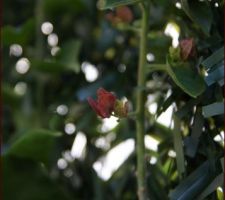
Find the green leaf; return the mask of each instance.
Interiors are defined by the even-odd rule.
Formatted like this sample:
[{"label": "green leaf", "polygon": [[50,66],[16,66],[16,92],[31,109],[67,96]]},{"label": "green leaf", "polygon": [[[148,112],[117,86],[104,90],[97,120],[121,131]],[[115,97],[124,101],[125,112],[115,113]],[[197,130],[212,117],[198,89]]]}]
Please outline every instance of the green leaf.
[{"label": "green leaf", "polygon": [[217,187],[222,186],[223,184],[223,180],[224,174],[222,173],[216,177],[206,188],[197,198],[197,200],[201,200],[206,198],[206,197],[217,189]]},{"label": "green leaf", "polygon": [[66,66],[66,68],[71,70],[77,73],[80,71],[80,65],[78,59],[78,58],[80,51],[81,46],[81,42],[77,40],[70,40],[68,41],[62,45],[62,48],[57,57],[57,60],[62,64]]},{"label": "green leaf", "polygon": [[6,155],[8,156],[3,156],[2,161],[2,165],[4,173],[3,174],[3,200],[14,200],[12,199],[20,200],[48,200],[52,199],[57,200],[67,200],[71,199],[68,194],[68,193],[63,190],[48,176],[45,169],[41,164],[33,162],[29,160],[18,158],[13,157]]},{"label": "green leaf", "polygon": [[98,3],[99,10],[100,9],[110,9],[115,7],[122,6],[130,4],[134,4],[135,3],[143,1],[141,0],[99,0]]},{"label": "green leaf", "polygon": [[210,166],[209,161],[207,161],[205,162],[193,172],[185,179],[171,192],[170,192],[169,196],[171,200],[185,200],[196,199],[197,195],[199,195],[208,185],[215,176],[215,172],[214,174],[211,170],[210,172]]},{"label": "green leaf", "polygon": [[66,70],[66,67],[62,64],[61,63],[54,60],[42,60],[30,59],[32,68],[36,69],[43,72],[54,74],[59,74]]},{"label": "green leaf", "polygon": [[21,158],[25,158],[30,159],[35,161],[47,163],[51,154],[52,149],[55,141],[55,138],[61,136],[61,132],[52,131],[41,129],[37,129],[39,130],[32,130],[26,133],[19,138],[9,149],[7,153],[7,154],[15,156]]},{"label": "green leaf", "polygon": [[200,137],[202,133],[202,129],[204,124],[204,119],[202,115],[200,110],[198,109],[195,115],[195,117],[191,133],[191,136],[186,138],[184,142],[186,147],[185,151],[187,155],[193,158],[195,156],[197,149],[199,141],[199,137]]},{"label": "green leaf", "polygon": [[198,72],[191,68],[191,66],[187,63],[173,63],[170,57],[168,55],[167,60],[167,71],[175,83],[186,93],[195,98],[204,92],[205,88],[205,84],[204,80],[198,73]]},{"label": "green leaf", "polygon": [[20,103],[21,99],[21,98],[22,97],[15,93],[15,92],[11,86],[4,84],[2,88],[2,92],[4,104],[12,106],[16,106]]},{"label": "green leaf", "polygon": [[220,115],[224,113],[224,102],[218,102],[205,106],[203,106],[202,109],[203,115],[205,118],[217,115]]},{"label": "green leaf", "polygon": [[221,47],[221,48],[217,50],[210,56],[201,63],[205,68],[207,70],[208,70],[215,65],[224,59],[224,47]]},{"label": "green leaf", "polygon": [[180,119],[176,117],[176,115],[173,116],[174,122],[174,131],[173,129],[174,135],[173,134],[174,144],[174,149],[176,153],[176,160],[178,172],[180,179],[182,178],[184,173],[185,173],[185,164],[183,148],[183,144],[181,132],[180,126],[181,128],[181,123]]},{"label": "green leaf", "polygon": [[16,28],[12,26],[6,25],[8,26],[3,27],[2,32],[2,41],[3,45],[10,45],[16,43],[16,44],[25,45],[29,43],[33,37],[34,36],[35,24],[33,19],[29,19],[20,27]]},{"label": "green leaf", "polygon": [[67,41],[62,47],[59,53],[56,58],[57,59],[47,60],[42,60],[30,59],[31,61],[31,65],[36,69],[44,72],[57,74],[61,73],[65,71],[72,71],[76,73],[79,73],[80,71],[80,65],[78,59],[79,54],[81,45],[81,42],[76,40],[70,40],[72,41]]},{"label": "green leaf", "polygon": [[206,35],[209,35],[213,20],[213,16],[209,3],[206,1],[187,0],[181,0],[181,5],[184,11],[188,16],[190,18],[201,27],[201,28]]}]

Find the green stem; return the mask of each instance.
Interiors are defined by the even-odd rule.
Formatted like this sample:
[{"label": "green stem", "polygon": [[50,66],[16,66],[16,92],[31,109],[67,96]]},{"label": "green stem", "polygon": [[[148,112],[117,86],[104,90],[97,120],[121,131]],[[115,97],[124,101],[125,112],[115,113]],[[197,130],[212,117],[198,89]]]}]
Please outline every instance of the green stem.
[{"label": "green stem", "polygon": [[[44,21],[44,10],[43,8],[44,0],[36,0],[35,19],[36,17],[36,52],[36,56],[35,56],[37,60],[42,60],[44,57],[44,37],[41,31],[41,26]],[[43,110],[43,105],[44,89],[44,85],[43,74],[37,73],[36,82],[37,80],[37,92],[36,90],[37,97],[36,95],[37,103],[37,114],[38,112],[37,119],[37,126],[42,126],[44,121],[42,112]]]},{"label": "green stem", "polygon": [[[146,189],[145,170],[145,153],[144,138],[145,132],[144,123],[145,119],[144,112],[144,103],[145,105],[144,96],[144,90],[138,90],[137,93],[136,111],[137,111],[136,127],[137,147],[137,174],[138,192],[138,199],[141,200],[145,200],[146,198]],[[140,5],[142,9],[142,20],[140,40],[139,62],[138,69],[138,87],[144,87],[146,82],[145,74],[146,74],[146,55],[147,33],[148,24],[149,8],[149,4],[147,1],[146,4],[140,4]]]},{"label": "green stem", "polygon": [[36,45],[35,43],[36,47],[36,59],[42,59],[44,57],[43,52],[44,54],[43,48],[44,50],[44,37],[41,31],[41,26],[44,21],[44,16],[43,5],[44,1],[42,0],[36,0],[35,16],[36,20]]},{"label": "green stem", "polygon": [[148,73],[156,71],[167,71],[167,67],[166,64],[148,64],[146,65],[147,71]]}]

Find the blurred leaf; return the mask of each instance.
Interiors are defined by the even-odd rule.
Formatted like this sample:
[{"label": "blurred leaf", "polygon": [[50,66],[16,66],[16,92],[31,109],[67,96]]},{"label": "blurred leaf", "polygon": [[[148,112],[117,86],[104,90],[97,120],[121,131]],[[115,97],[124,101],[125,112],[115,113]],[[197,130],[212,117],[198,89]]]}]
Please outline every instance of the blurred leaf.
[{"label": "blurred leaf", "polygon": [[220,158],[222,159],[219,161],[221,161],[221,165],[224,172],[224,158]]},{"label": "blurred leaf", "polygon": [[185,179],[171,192],[170,192],[169,196],[171,200],[186,200],[195,199],[207,186],[215,176],[215,173],[212,173],[210,170],[210,166],[209,161],[207,161],[205,162],[193,172]]},{"label": "blurred leaf", "polygon": [[28,44],[34,36],[34,31],[35,27],[34,20],[32,19],[28,20],[27,20],[24,24],[17,28],[9,25],[5,26],[4,27],[2,30],[2,41],[3,45],[19,44],[23,46],[24,45]]},{"label": "blurred leaf", "polygon": [[181,123],[180,119],[176,117],[176,115],[173,116],[174,122],[174,128],[173,132],[174,144],[174,149],[176,153],[176,160],[177,168],[180,179],[182,178],[184,173],[185,173],[185,164],[184,155],[183,146],[182,135],[180,127],[181,127]]},{"label": "blurred leaf", "polygon": [[130,4],[133,4],[141,1],[143,0],[98,0],[98,5],[100,9],[110,9],[118,6],[122,6]]},{"label": "blurred leaf", "polygon": [[156,117],[159,117],[163,112],[167,110],[167,109],[174,101],[174,95],[172,94],[162,103],[164,104],[160,105],[158,104],[156,113]]},{"label": "blurred leaf", "polygon": [[191,132],[191,136],[186,138],[185,139],[184,143],[186,148],[186,154],[191,157],[193,158],[195,155],[197,150],[199,139],[202,133],[202,129],[204,124],[204,119],[202,115],[200,110],[198,109],[197,109],[194,120]]},{"label": "blurred leaf", "polygon": [[212,85],[212,84],[221,80],[222,78],[223,80],[224,74],[224,65],[221,65],[221,66],[214,70],[209,73],[208,76],[205,77],[205,80],[208,86]]},{"label": "blurred leaf", "polygon": [[208,70],[216,64],[220,62],[220,61],[224,59],[224,47],[222,47],[216,51],[210,56],[201,63],[205,68],[207,70]]},{"label": "blurred leaf", "polygon": [[60,63],[66,66],[66,68],[72,70],[77,73],[80,72],[80,65],[78,59],[79,54],[80,52],[81,42],[78,40],[70,40],[63,44],[61,49],[58,55],[57,54],[57,59],[59,62]]},{"label": "blurred leaf", "polygon": [[202,107],[202,111],[203,115],[205,118],[217,115],[220,115],[224,113],[224,102],[218,102],[205,106]]},{"label": "blurred leaf", "polygon": [[80,41],[72,40],[71,41],[67,41],[62,47],[59,53],[56,58],[57,59],[47,60],[41,60],[31,59],[31,63],[33,67],[41,71],[50,73],[59,74],[65,71],[69,71],[68,70],[78,73],[80,72],[80,65],[78,59],[78,58],[80,51],[81,43]]},{"label": "blurred leaf", "polygon": [[168,55],[167,60],[167,70],[169,74],[175,83],[186,93],[195,98],[201,94],[202,94],[205,89],[205,86],[204,79],[195,71],[186,63],[182,64],[177,64],[173,63],[170,57]]},{"label": "blurred leaf", "polygon": [[210,194],[215,191],[216,191],[217,187],[222,186],[223,184],[223,182],[224,174],[222,173],[216,177],[206,188],[197,198],[197,200],[201,200],[204,199]]},{"label": "blurred leaf", "polygon": [[49,161],[49,157],[51,154],[52,149],[55,141],[55,138],[61,136],[61,132],[52,131],[41,129],[37,129],[39,130],[32,130],[28,132],[23,135],[13,144],[12,145],[8,151],[7,154],[17,156],[15,157],[30,159],[35,161],[47,163]]},{"label": "blurred leaf", "polygon": [[59,74],[66,70],[66,67],[62,64],[56,61],[52,60],[42,60],[30,59],[31,63],[31,66],[35,69],[39,70],[43,72],[54,74]]},{"label": "blurred leaf", "polygon": [[181,119],[186,116],[187,116],[187,114],[191,112],[194,106],[198,104],[199,103],[201,99],[199,98],[195,98],[197,99],[190,99],[190,100],[186,102],[186,104],[177,111],[175,113],[176,116]]},{"label": "blurred leaf", "polygon": [[3,156],[2,161],[2,165],[4,173],[3,174],[3,200],[11,200],[15,199],[20,200],[48,200],[52,199],[57,200],[67,200],[71,199],[68,194],[64,191],[54,182],[50,179],[45,170],[42,166],[34,162],[19,158],[15,158],[7,155],[8,156]]},{"label": "blurred leaf", "polygon": [[224,84],[224,78],[220,80],[219,79],[218,84],[222,87]]},{"label": "blurred leaf", "polygon": [[187,0],[181,0],[181,6],[182,8],[185,12],[193,21],[199,25],[205,34],[209,35],[210,30],[212,25],[213,19],[213,15],[210,7],[208,2],[206,1]]},{"label": "blurred leaf", "polygon": [[13,106],[17,106],[21,100],[21,96],[19,96],[19,95],[15,93],[14,89],[8,85],[4,84],[3,85],[2,89],[3,101],[5,105],[8,105]]},{"label": "blurred leaf", "polygon": [[[150,199],[157,200],[164,199],[162,200],[167,200],[168,198],[167,194],[163,188],[163,184],[162,186],[163,179],[162,174],[159,169],[159,168],[154,166],[148,165],[147,172],[151,172],[149,176],[147,178],[147,190],[149,198]],[[154,176],[151,175],[154,174]],[[162,192],[159,192],[160,191]]]},{"label": "blurred leaf", "polygon": [[63,0],[65,1],[57,0],[45,0],[44,3],[44,8],[47,15],[52,14],[55,16],[59,15],[61,13],[69,12],[69,11],[77,13],[82,12],[84,8],[84,2],[81,0],[75,0],[77,1],[69,0]]},{"label": "blurred leaf", "polygon": [[154,63],[164,63],[166,62],[166,58],[165,55],[167,54],[168,50],[171,45],[172,41],[171,37],[167,36],[162,32],[156,32],[150,31],[148,34],[148,40],[147,47],[147,51],[150,51],[154,56]]}]

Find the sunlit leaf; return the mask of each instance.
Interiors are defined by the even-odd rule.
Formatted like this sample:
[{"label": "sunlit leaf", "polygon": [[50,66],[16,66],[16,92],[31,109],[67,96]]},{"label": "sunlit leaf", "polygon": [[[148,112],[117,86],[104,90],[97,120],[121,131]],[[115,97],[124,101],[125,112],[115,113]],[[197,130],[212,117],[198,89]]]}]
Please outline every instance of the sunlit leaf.
[{"label": "sunlit leaf", "polygon": [[218,187],[216,191],[217,191],[217,196],[218,200],[224,200],[224,196],[223,191],[221,191]]}]

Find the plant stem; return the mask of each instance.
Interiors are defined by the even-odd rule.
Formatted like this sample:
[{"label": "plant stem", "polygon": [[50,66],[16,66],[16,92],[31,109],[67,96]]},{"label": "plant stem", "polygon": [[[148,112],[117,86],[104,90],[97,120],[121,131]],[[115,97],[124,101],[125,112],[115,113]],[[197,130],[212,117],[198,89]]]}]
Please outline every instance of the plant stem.
[{"label": "plant stem", "polygon": [[[36,0],[36,7],[35,11],[36,23],[36,52],[35,59],[40,60],[42,60],[44,57],[44,37],[41,31],[41,26],[44,21],[44,10],[43,8],[44,0]],[[36,82],[37,80],[37,89],[36,93],[37,105],[37,114],[38,112],[37,119],[37,126],[41,127],[44,121],[42,112],[43,110],[43,106],[44,88],[44,84],[43,75],[39,73],[37,73]]]},{"label": "plant stem", "polygon": [[[137,147],[136,145],[137,151],[137,174],[138,192],[137,190],[139,200],[145,200],[146,198],[146,191],[145,170],[145,155],[144,137],[145,133],[144,122],[145,118],[144,113],[144,103],[145,105],[144,96],[144,90],[138,90],[137,93],[136,109],[137,113],[136,126]],[[145,87],[146,77],[145,79],[146,71],[146,66],[145,68],[146,62],[146,51],[147,35],[148,19],[149,11],[148,2],[145,3],[147,4],[140,4],[140,5],[142,9],[142,20],[140,40],[139,60],[138,71],[138,87],[143,88],[141,87]]]},{"label": "plant stem", "polygon": [[167,67],[166,64],[148,64],[146,65],[147,71],[148,73],[156,71],[167,71]]}]

